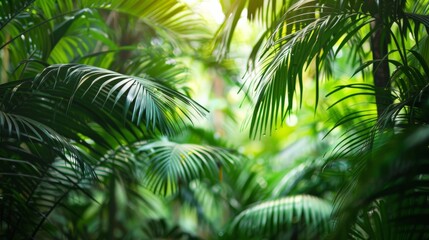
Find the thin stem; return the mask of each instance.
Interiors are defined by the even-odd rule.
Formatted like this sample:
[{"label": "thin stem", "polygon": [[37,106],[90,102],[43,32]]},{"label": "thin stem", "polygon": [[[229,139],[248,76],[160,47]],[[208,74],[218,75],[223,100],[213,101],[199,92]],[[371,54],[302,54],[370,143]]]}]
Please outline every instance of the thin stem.
[{"label": "thin stem", "polygon": [[379,13],[374,15],[375,20],[371,23],[371,27],[374,31],[371,37],[371,48],[374,61],[375,60],[379,60],[374,63],[373,70],[373,74],[375,90],[375,94],[377,109],[377,114],[379,118],[381,117],[389,105],[393,103],[393,101],[390,95],[391,90],[390,75],[388,56],[388,44],[390,35],[389,30],[383,20]]}]

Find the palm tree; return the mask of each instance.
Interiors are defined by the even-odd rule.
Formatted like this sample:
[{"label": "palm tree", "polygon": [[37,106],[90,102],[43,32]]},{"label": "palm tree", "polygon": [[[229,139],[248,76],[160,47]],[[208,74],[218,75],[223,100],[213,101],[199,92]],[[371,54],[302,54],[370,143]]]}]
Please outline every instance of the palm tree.
[{"label": "palm tree", "polygon": [[[184,52],[207,37],[205,31],[198,29],[198,18],[183,4],[174,0],[164,1],[39,1],[35,0],[19,1],[1,0],[0,5],[0,49],[1,53],[0,118],[0,163],[1,167],[0,208],[0,236],[5,238],[64,237],[95,237],[85,230],[67,230],[55,231],[47,221],[52,212],[63,206],[74,218],[78,211],[67,207],[73,206],[73,196],[90,199],[112,210],[120,205],[116,199],[118,191],[126,192],[125,196],[140,196],[133,200],[131,206],[151,208],[147,201],[154,198],[148,189],[165,194],[176,194],[179,185],[201,178],[203,173],[215,174],[220,166],[229,166],[235,156],[222,148],[176,143],[159,139],[159,135],[173,136],[182,130],[191,122],[205,114],[206,110],[179,89],[181,68],[168,61],[172,54],[161,54],[167,49]],[[118,228],[118,217],[113,210],[109,212],[108,222],[102,222],[98,237],[114,237],[113,231]],[[135,28],[137,34],[144,31],[148,39],[134,39],[131,33],[117,33],[109,30],[119,24],[144,27]],[[148,213],[142,215],[148,224],[163,224]],[[110,195],[100,202],[98,196],[103,189],[110,189]],[[117,19],[120,14],[125,15],[129,21],[124,24]],[[140,237],[150,235],[150,229],[141,233]],[[147,181],[136,181],[142,176]]]},{"label": "palm tree", "polygon": [[[428,173],[423,166],[427,164],[426,136],[427,104],[426,94],[428,66],[427,52],[428,18],[427,1],[331,1],[315,0],[293,1],[225,1],[224,6],[230,5],[226,20],[219,30],[217,40],[217,52],[222,58],[228,49],[235,28],[242,12],[247,7],[247,19],[265,22],[265,31],[254,47],[249,59],[249,73],[245,87],[255,100],[250,130],[250,137],[259,137],[282,125],[286,117],[297,105],[301,105],[308,81],[304,78],[303,70],[315,68],[313,77],[316,87],[314,106],[318,106],[321,78],[336,79],[334,67],[342,52],[349,56],[349,63],[355,67],[352,77],[357,78],[357,73],[361,73],[364,79],[370,79],[372,83],[351,83],[340,86],[328,95],[337,96],[342,92],[346,92],[330,107],[335,110],[352,98],[370,96],[366,101],[376,102],[366,109],[347,109],[346,114],[338,119],[336,126],[344,129],[345,133],[326,164],[332,164],[336,161],[347,159],[349,181],[339,193],[335,202],[337,219],[334,239],[351,238],[380,238],[387,237],[420,239],[425,238],[428,227],[423,220],[427,215],[427,190],[424,186]],[[395,210],[389,213],[386,209]]]},{"label": "palm tree", "polygon": [[[242,13],[247,8],[248,19],[264,21],[265,30],[251,52],[248,78],[244,88],[255,101],[250,134],[252,138],[268,134],[281,125],[294,108],[302,105],[309,82],[303,72],[307,68],[316,85],[315,109],[319,104],[323,77],[337,79],[335,68],[341,54],[351,56],[349,63],[355,72],[348,84],[339,86],[328,94],[334,101],[330,108],[331,117],[337,121],[333,127],[345,132],[326,159],[317,151],[292,162],[287,168],[271,173],[263,166],[231,150],[235,148],[216,139],[213,133],[197,129],[188,129],[188,125],[206,113],[206,109],[190,98],[183,80],[185,69],[176,56],[191,56],[209,39],[201,21],[187,6],[177,1],[133,0],[83,1],[27,0],[22,1],[0,0],[0,200],[0,237],[5,238],[205,238],[217,236],[221,238],[320,239],[331,233],[334,239],[355,238],[423,239],[427,237],[427,155],[428,138],[427,93],[429,66],[427,47],[428,33],[427,1],[412,3],[404,1],[347,1],[303,0],[299,1],[255,0],[222,1],[227,18],[216,37],[218,58],[225,57],[235,28]],[[203,227],[194,232],[179,223],[182,215],[193,215]],[[360,101],[369,101],[367,108],[349,106]],[[359,74],[372,82],[352,82]],[[221,68],[222,63],[214,63],[209,56],[208,65]],[[191,132],[177,137],[185,129]]]}]

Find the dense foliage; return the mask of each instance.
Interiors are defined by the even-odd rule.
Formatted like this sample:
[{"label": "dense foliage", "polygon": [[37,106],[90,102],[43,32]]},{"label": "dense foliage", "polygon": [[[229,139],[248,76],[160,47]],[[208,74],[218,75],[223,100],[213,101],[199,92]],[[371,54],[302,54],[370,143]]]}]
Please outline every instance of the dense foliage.
[{"label": "dense foliage", "polygon": [[[219,0],[225,19],[219,26],[212,22],[197,8],[177,0],[61,0],[0,0],[0,239],[353,239],[429,239],[429,195],[427,182],[429,174],[429,98],[429,14],[428,1],[384,0],[359,1],[295,0]],[[243,41],[242,24],[256,31],[257,38],[252,42],[250,29]],[[240,69],[246,47],[250,48],[246,68]],[[250,138],[240,136],[239,125],[247,126]],[[240,107],[251,105],[251,112],[244,116]],[[237,89],[244,95],[237,101]]]}]

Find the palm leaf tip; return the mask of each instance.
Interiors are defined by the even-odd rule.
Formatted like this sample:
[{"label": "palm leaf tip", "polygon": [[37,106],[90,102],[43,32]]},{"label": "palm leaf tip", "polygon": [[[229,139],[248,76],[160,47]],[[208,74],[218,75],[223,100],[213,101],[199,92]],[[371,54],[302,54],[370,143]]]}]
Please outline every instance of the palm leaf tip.
[{"label": "palm leaf tip", "polygon": [[131,76],[92,66],[77,64],[62,64],[58,65],[53,65],[47,68],[34,79],[35,88],[42,91],[49,90],[62,97],[68,97],[70,107],[74,101],[79,101],[85,104],[89,103],[98,108],[110,108],[112,113],[121,115],[123,119],[128,119],[138,124],[144,123],[147,128],[152,129],[159,129],[162,133],[172,134],[185,126],[187,121],[192,123],[194,119],[205,115],[207,110],[192,99],[177,91],[169,88],[154,79]]}]

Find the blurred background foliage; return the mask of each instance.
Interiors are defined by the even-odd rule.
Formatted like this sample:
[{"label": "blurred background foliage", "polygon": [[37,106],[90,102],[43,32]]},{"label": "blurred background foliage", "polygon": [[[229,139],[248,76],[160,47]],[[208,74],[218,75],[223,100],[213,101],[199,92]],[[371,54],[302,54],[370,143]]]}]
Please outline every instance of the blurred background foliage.
[{"label": "blurred background foliage", "polygon": [[7,239],[429,239],[428,148],[429,144],[427,87],[429,83],[428,1],[424,1],[226,0],[77,0],[0,0],[0,238]]}]

